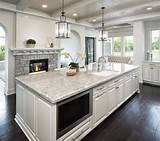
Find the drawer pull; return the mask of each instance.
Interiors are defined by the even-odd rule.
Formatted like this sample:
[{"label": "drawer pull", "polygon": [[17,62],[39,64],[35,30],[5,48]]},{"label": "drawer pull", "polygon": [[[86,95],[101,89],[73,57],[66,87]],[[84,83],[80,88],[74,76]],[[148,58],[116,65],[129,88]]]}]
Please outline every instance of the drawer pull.
[{"label": "drawer pull", "polygon": [[119,87],[116,87],[116,89],[119,89]]},{"label": "drawer pull", "polygon": [[89,127],[84,130],[82,130],[81,134],[82,132],[82,134],[86,132],[89,128]]},{"label": "drawer pull", "polygon": [[99,88],[97,88],[98,91],[104,89],[104,86],[103,86]]},{"label": "drawer pull", "polygon": [[72,138],[72,141],[74,141],[82,135],[82,133],[81,133],[76,136],[77,137]]},{"label": "drawer pull", "polygon": [[120,81],[120,79],[116,80],[113,82],[116,83]]},{"label": "drawer pull", "polygon": [[97,98],[105,94],[105,92],[102,93],[98,95],[97,95],[96,99]]}]

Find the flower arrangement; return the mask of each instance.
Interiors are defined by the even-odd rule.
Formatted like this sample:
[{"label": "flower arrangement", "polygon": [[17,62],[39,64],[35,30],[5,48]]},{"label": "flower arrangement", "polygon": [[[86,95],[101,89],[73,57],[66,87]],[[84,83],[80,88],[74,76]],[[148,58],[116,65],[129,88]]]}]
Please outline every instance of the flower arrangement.
[{"label": "flower arrangement", "polygon": [[84,60],[86,56],[85,55],[84,53],[79,52],[78,51],[77,56],[75,59],[70,55],[71,54],[67,52],[63,52],[62,54],[64,57],[64,58],[72,60],[71,61],[69,64],[70,69],[76,69],[78,73],[79,69],[79,65],[78,60]]}]

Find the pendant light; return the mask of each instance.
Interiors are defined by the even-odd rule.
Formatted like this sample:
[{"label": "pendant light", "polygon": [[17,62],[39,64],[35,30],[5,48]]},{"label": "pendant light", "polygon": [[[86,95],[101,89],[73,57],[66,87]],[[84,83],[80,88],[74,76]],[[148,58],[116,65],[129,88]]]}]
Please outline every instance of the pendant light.
[{"label": "pendant light", "polygon": [[108,33],[109,32],[105,31],[104,26],[104,13],[105,7],[101,7],[102,13],[102,25],[101,29],[99,33],[99,41],[103,41],[101,42],[106,41],[108,40]]},{"label": "pendant light", "polygon": [[60,21],[56,22],[56,38],[64,39],[69,38],[70,30],[69,24],[66,20],[66,18],[64,10],[64,0],[62,0],[62,9],[60,19]]}]

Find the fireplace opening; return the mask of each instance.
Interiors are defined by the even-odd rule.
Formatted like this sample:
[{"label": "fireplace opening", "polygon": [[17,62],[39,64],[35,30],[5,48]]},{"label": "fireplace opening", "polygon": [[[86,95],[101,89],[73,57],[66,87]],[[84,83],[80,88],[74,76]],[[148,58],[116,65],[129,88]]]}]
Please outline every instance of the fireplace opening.
[{"label": "fireplace opening", "polygon": [[30,60],[29,71],[30,73],[43,72],[48,72],[48,59],[39,59],[37,60]]}]

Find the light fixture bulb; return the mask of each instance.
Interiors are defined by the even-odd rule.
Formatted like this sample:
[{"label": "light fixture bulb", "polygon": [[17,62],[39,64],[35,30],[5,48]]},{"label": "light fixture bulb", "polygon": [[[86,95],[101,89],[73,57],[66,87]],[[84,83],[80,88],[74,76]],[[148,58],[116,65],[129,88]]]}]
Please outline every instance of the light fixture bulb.
[{"label": "light fixture bulb", "polygon": [[49,6],[47,4],[43,4],[42,6],[43,8],[47,8]]},{"label": "light fixture bulb", "polygon": [[153,9],[152,7],[148,7],[147,10],[149,11]]},{"label": "light fixture bulb", "polygon": [[93,18],[92,22],[96,22],[98,20],[94,19]]},{"label": "light fixture bulb", "polygon": [[78,14],[77,13],[73,13],[73,15],[75,18]]}]

